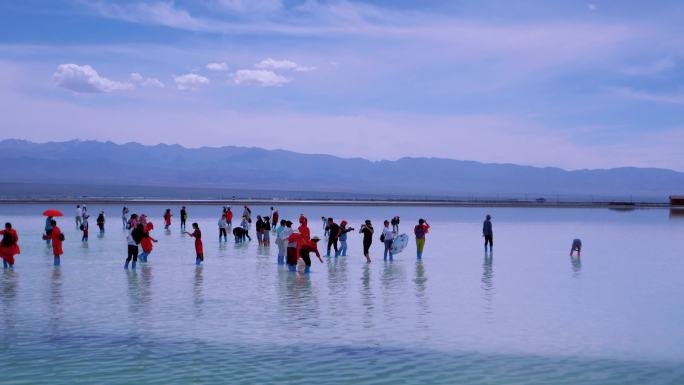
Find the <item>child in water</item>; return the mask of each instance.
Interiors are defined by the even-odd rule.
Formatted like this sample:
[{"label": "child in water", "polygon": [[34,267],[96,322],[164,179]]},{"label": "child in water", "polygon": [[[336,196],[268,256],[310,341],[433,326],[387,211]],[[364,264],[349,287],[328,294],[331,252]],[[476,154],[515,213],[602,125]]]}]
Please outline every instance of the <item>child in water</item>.
[{"label": "child in water", "polygon": [[193,233],[185,232],[182,233],[187,234],[195,238],[196,261],[196,265],[199,266],[204,260],[203,251],[203,247],[201,237],[201,232],[197,223],[192,223]]},{"label": "child in water", "polygon": [[88,242],[88,233],[89,235],[88,223],[86,222],[82,222],[81,226],[80,224],[80,228],[82,231],[82,242]]}]

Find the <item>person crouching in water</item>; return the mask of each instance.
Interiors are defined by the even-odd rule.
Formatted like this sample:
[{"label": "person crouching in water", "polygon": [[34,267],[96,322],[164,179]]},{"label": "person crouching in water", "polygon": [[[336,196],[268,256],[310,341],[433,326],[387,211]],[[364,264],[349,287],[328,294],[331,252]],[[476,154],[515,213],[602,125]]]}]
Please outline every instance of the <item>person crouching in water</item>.
[{"label": "person crouching in water", "polygon": [[128,247],[127,248],[127,258],[125,264],[124,269],[128,269],[129,265],[132,260],[131,268],[136,269],[139,251],[139,246],[143,239],[144,235],[144,226],[141,224],[137,224],[130,232],[127,238]]},{"label": "person crouching in water", "polygon": [[577,256],[579,259],[581,252],[582,247],[582,243],[581,239],[574,239],[571,246],[571,250],[570,254],[571,258],[573,256],[575,251],[577,252]]},{"label": "person crouching in water", "polygon": [[183,233],[191,236],[195,238],[196,263],[198,267],[204,260],[203,251],[203,246],[201,238],[201,232],[197,223],[192,223],[193,233],[185,232]]},{"label": "person crouching in water", "polygon": [[295,243],[296,246],[292,248],[288,247],[288,258],[287,262],[289,271],[295,272],[298,258],[300,258],[304,261],[306,266],[304,272],[306,274],[310,273],[311,261],[310,252],[314,252],[321,263],[324,263],[317,248],[317,242],[321,239],[317,237],[313,237],[312,239],[307,239],[301,234],[295,233],[290,236],[288,240]]},{"label": "person crouching in water", "polygon": [[143,237],[141,241],[141,246],[143,251],[140,255],[139,258],[141,262],[146,263],[148,262],[148,255],[152,252],[153,248],[153,243],[157,243],[157,240],[150,236],[150,231],[154,229],[154,226],[152,222],[149,222],[144,225],[144,232]]},{"label": "person crouching in water", "polygon": [[4,269],[13,268],[15,263],[15,259],[14,256],[20,253],[20,249],[18,243],[18,236],[16,231],[12,227],[11,223],[7,222],[5,226],[4,230],[0,231],[1,238],[0,245],[0,256],[3,260],[3,265]]},{"label": "person crouching in water", "polygon": [[340,234],[338,240],[339,238],[340,243],[339,254],[337,255],[346,256],[348,246],[347,245],[347,233],[355,230],[353,229],[355,228],[348,228],[346,227],[348,223],[345,219],[340,222]]}]

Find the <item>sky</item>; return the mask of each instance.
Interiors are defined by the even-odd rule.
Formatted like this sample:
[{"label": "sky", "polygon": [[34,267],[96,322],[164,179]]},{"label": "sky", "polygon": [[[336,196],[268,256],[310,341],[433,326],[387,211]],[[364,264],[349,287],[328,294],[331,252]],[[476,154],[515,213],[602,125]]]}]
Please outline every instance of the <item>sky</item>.
[{"label": "sky", "polygon": [[682,1],[638,1],[454,0],[450,1],[252,0],[115,0],[9,0],[0,2],[0,138],[20,138],[39,142],[73,140],[180,144],[189,147],[237,145],[380,160],[407,157],[433,157],[578,169],[631,166],[667,168],[684,171],[684,9]]}]

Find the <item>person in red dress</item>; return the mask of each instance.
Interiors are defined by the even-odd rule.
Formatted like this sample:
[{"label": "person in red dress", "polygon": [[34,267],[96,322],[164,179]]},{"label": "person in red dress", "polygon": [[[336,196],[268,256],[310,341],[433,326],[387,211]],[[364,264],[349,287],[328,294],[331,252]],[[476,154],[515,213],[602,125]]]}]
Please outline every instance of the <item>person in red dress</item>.
[{"label": "person in red dress", "polygon": [[18,236],[16,230],[13,229],[11,223],[7,222],[5,226],[4,230],[0,230],[0,256],[3,260],[3,265],[4,269],[13,268],[15,261],[14,256],[20,253],[20,249],[18,243]]},{"label": "person in red dress", "polygon": [[163,217],[165,222],[165,229],[169,229],[169,228],[171,225],[171,218],[172,216],[171,211],[170,209],[166,209],[166,211]]},{"label": "person in red dress", "polygon": [[187,234],[195,238],[196,262],[197,267],[204,261],[203,250],[203,246],[201,238],[201,231],[197,223],[192,224],[193,229],[193,233],[185,232],[183,234]]},{"label": "person in red dress", "polygon": [[60,258],[63,253],[62,244],[64,237],[62,233],[60,228],[57,226],[57,222],[53,219],[51,221],[52,231],[50,235],[46,235],[42,238],[46,240],[50,239],[52,242],[52,247],[54,259],[54,266],[60,266]]}]

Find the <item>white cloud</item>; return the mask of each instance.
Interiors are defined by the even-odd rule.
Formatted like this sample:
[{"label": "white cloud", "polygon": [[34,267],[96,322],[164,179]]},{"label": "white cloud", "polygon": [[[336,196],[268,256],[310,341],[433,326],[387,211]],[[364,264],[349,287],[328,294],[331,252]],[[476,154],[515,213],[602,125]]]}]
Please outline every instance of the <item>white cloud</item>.
[{"label": "white cloud", "polygon": [[671,104],[680,104],[684,105],[684,92],[668,93],[660,93],[636,90],[626,87],[614,87],[607,90],[612,94],[624,98],[651,102]]},{"label": "white cloud", "polygon": [[201,87],[209,84],[209,79],[203,76],[197,74],[191,73],[173,77],[178,89],[183,91],[190,90],[195,90]]},{"label": "white cloud", "polygon": [[267,58],[256,64],[255,65],[256,68],[264,69],[279,70],[291,70],[299,72],[307,72],[312,71],[316,69],[316,67],[312,67],[302,66],[292,61],[288,60],[276,60],[271,58]]},{"label": "white cloud", "polygon": [[622,69],[620,72],[627,75],[644,76],[651,75],[655,75],[668,70],[672,69],[676,67],[676,62],[669,58],[665,58],[654,62],[643,65],[627,67]]},{"label": "white cloud", "polygon": [[140,85],[144,87],[151,87],[164,88],[165,86],[163,82],[156,78],[146,78],[139,73],[135,72],[130,74],[130,77],[132,82],[136,84]]},{"label": "white cloud", "polygon": [[289,82],[291,80],[270,70],[264,70],[260,69],[256,70],[248,69],[242,69],[237,71],[232,75],[233,81],[237,84],[250,84],[264,87],[281,86]]},{"label": "white cloud", "polygon": [[131,83],[114,81],[104,77],[100,76],[94,68],[88,65],[81,66],[76,64],[60,64],[53,75],[53,79],[56,85],[80,93],[106,93],[116,91],[133,89],[134,87]]},{"label": "white cloud", "polygon": [[207,69],[213,71],[227,71],[228,67],[227,63],[223,62],[217,63],[219,62],[215,62],[213,63],[208,63],[206,66]]},{"label": "white cloud", "polygon": [[228,11],[239,13],[269,13],[277,11],[283,8],[282,0],[216,0],[216,4]]},{"label": "white cloud", "polygon": [[588,10],[592,12],[596,11],[598,8],[598,6],[596,4],[592,3],[588,3],[587,6]]}]

